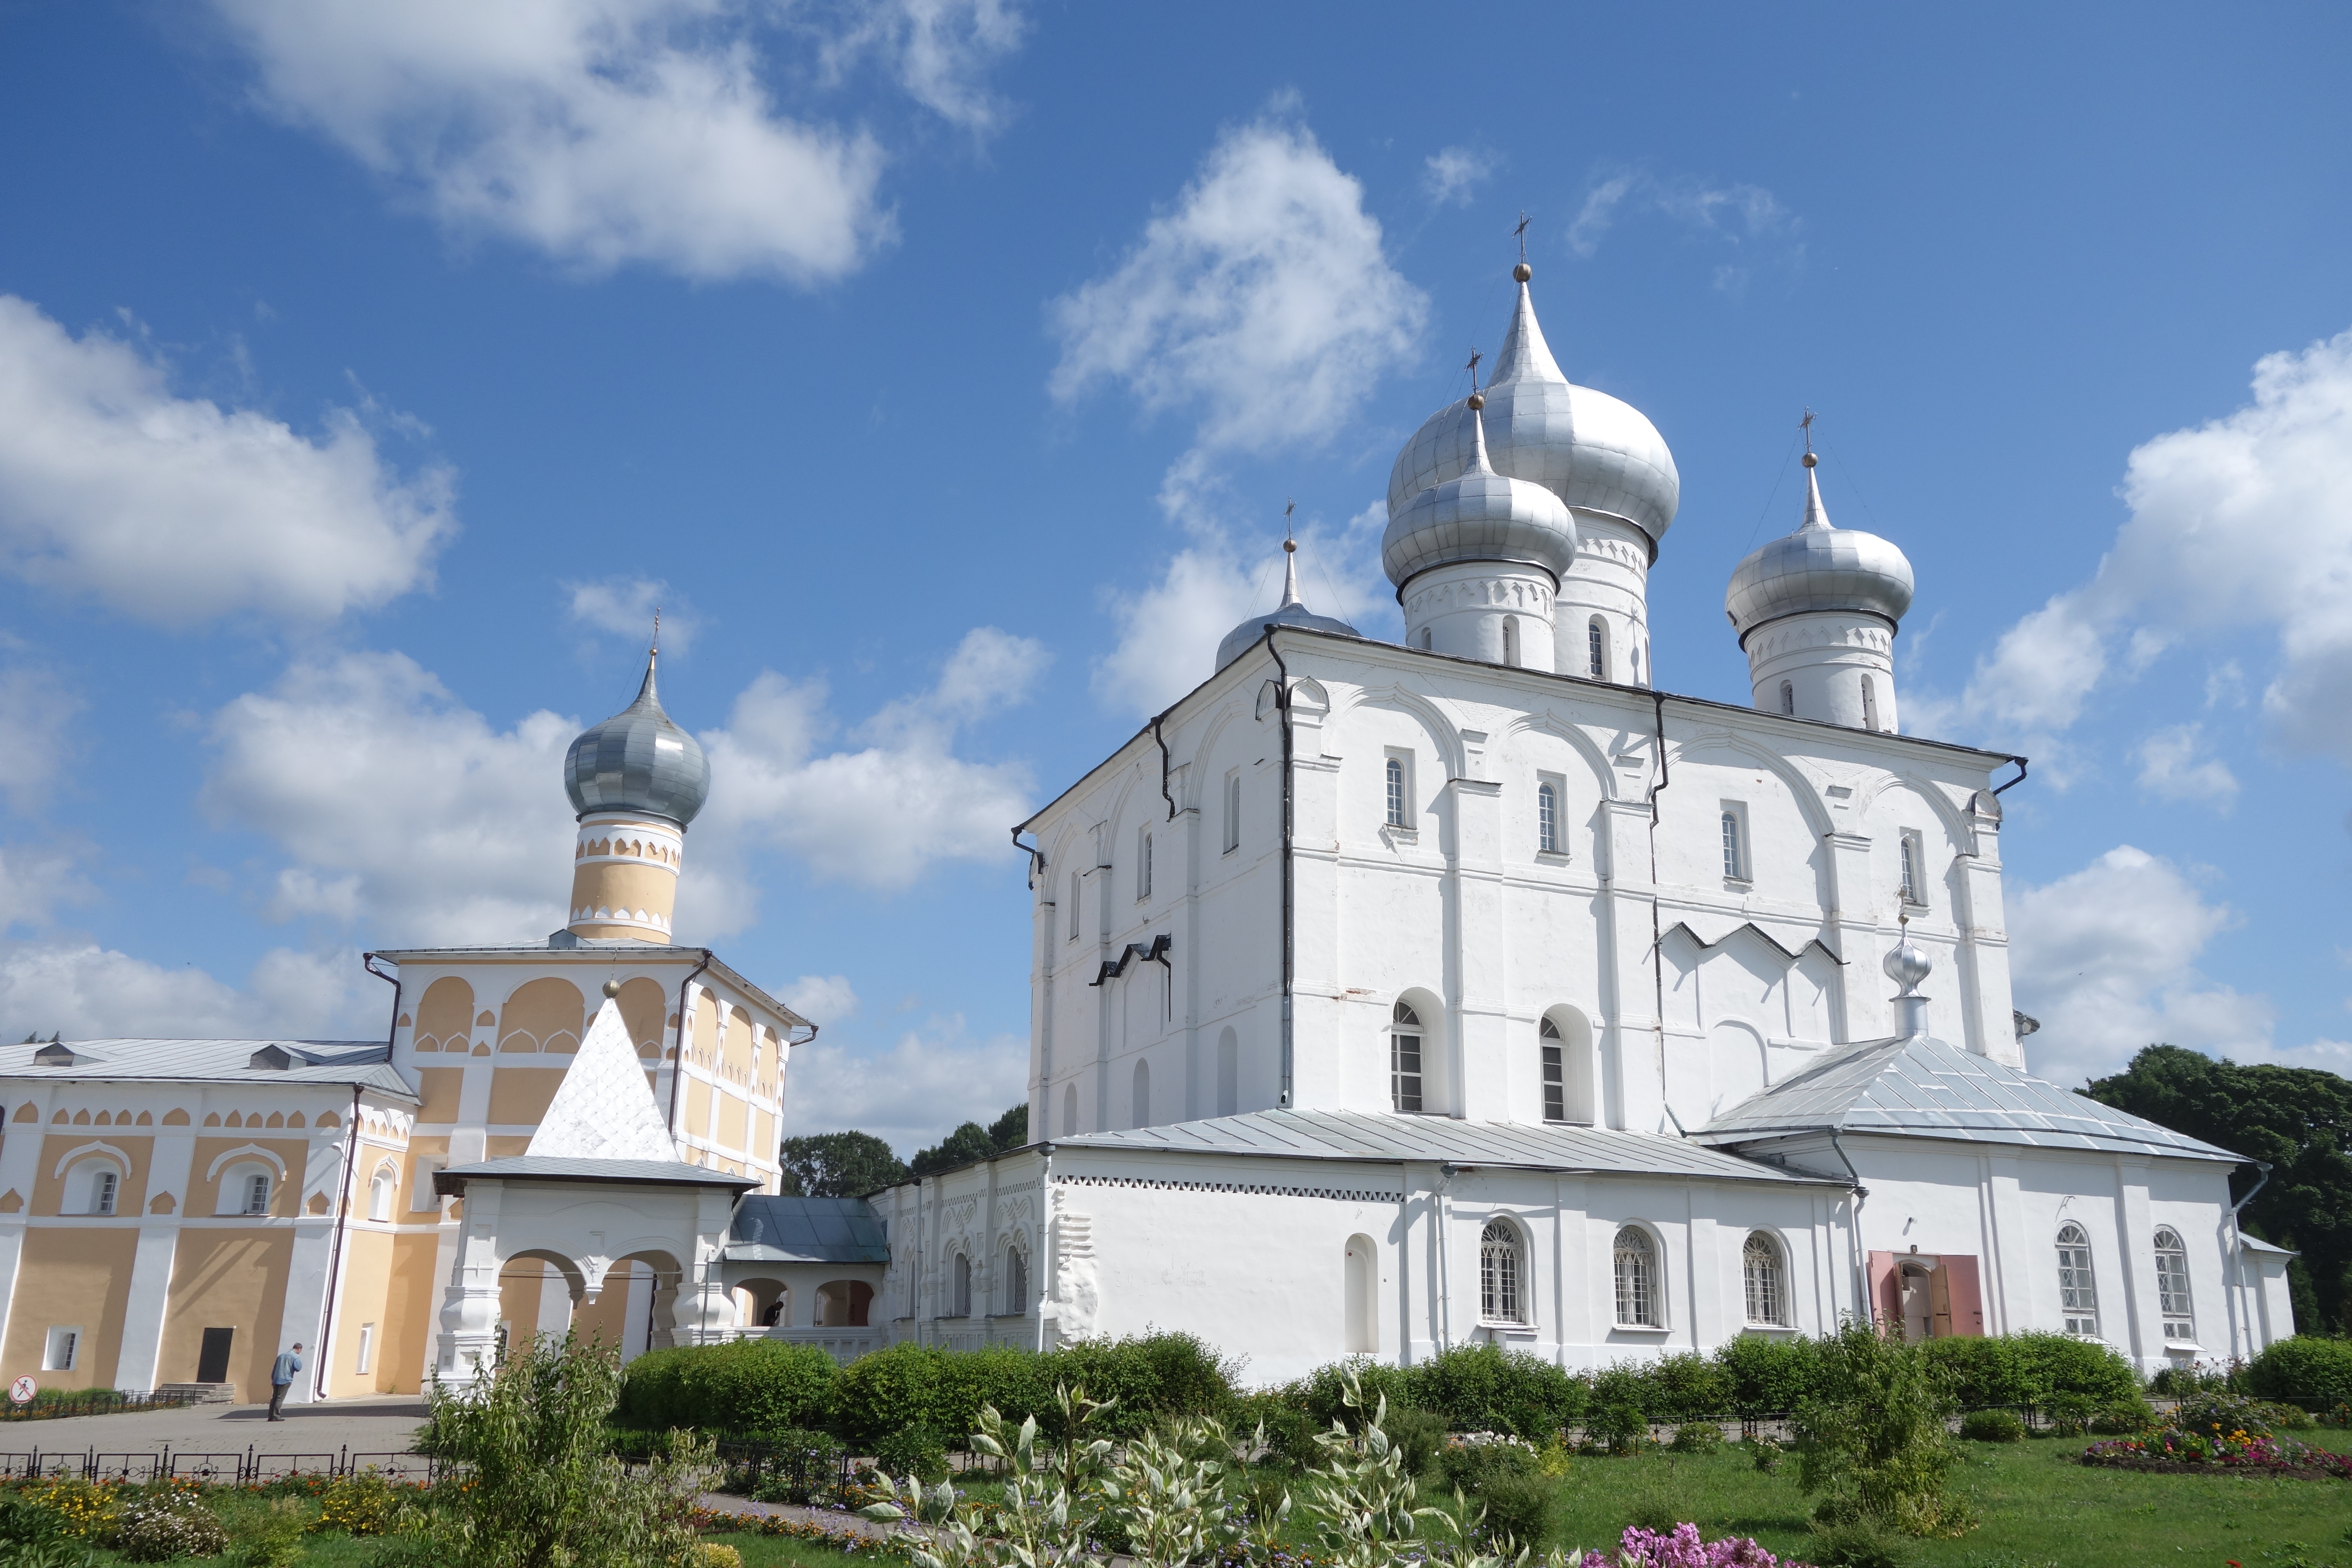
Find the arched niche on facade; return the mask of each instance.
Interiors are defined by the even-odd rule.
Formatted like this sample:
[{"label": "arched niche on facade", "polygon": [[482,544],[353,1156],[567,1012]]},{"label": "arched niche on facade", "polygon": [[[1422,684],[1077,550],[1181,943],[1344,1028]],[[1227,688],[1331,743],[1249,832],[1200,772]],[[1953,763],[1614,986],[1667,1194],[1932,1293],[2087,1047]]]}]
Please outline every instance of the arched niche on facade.
[{"label": "arched niche on facade", "polygon": [[[1381,1107],[1401,1112],[1446,1116],[1457,1114],[1460,1076],[1454,1058],[1450,1023],[1444,1002],[1433,990],[1411,986],[1400,994],[1383,1016],[1376,1059]],[[1404,1041],[1415,1034],[1419,1038],[1418,1107],[1411,1103],[1410,1087],[1401,1081],[1413,1054]],[[1400,1006],[1411,1014],[1410,1021],[1399,1015]]]},{"label": "arched niche on facade", "polygon": [[[1564,1004],[1549,1007],[1538,1022],[1538,1074],[1543,1067],[1542,1047],[1556,1045],[1560,1053],[1562,1120],[1571,1124],[1594,1125],[1601,1099],[1601,1067],[1591,1021],[1580,1007]],[[1546,1038],[1543,1026],[1549,1025],[1555,1038]]]},{"label": "arched niche on facade", "polygon": [[456,976],[443,976],[432,982],[418,1003],[413,1037],[414,1049],[420,1052],[467,1049],[475,1010],[473,988],[466,980]]},{"label": "arched niche on facade", "polygon": [[586,1006],[581,992],[571,981],[556,976],[545,976],[525,983],[507,998],[499,1029],[500,1052],[576,1052],[583,1027]]}]

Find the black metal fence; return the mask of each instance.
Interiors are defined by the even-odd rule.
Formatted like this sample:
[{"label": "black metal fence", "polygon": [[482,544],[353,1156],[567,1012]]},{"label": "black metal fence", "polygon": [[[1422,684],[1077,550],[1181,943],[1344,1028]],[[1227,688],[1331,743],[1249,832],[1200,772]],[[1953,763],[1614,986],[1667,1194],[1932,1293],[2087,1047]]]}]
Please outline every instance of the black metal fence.
[{"label": "black metal fence", "polygon": [[372,1470],[388,1479],[428,1483],[439,1479],[442,1467],[431,1457],[413,1452],[356,1452],[345,1447],[331,1452],[264,1455],[249,1445],[244,1451],[175,1450],[168,1446],[149,1452],[105,1451],[95,1448],[0,1452],[0,1479],[68,1479],[140,1483],[173,1479],[237,1486],[259,1485],[300,1476],[341,1479]]},{"label": "black metal fence", "polygon": [[799,1445],[777,1445],[751,1440],[720,1439],[715,1447],[723,1470],[720,1489],[743,1495],[763,1495],[762,1500],[803,1504],[818,1503],[840,1492],[853,1479],[853,1458],[844,1449],[814,1449]]}]

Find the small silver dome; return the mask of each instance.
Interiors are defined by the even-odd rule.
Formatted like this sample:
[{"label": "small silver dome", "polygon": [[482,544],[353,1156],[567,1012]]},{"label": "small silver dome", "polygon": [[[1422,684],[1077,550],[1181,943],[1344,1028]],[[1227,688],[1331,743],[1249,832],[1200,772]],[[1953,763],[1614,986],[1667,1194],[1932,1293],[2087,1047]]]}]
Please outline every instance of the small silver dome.
[{"label": "small silver dome", "polygon": [[1550,574],[1556,584],[1569,574],[1580,545],[1576,525],[1566,505],[1543,484],[1498,475],[1490,465],[1484,439],[1482,412],[1465,402],[1461,418],[1466,429],[1467,463],[1462,471],[1413,495],[1401,509],[1393,509],[1382,542],[1383,570],[1401,592],[1412,578],[1429,569],[1458,562],[1513,563],[1537,566]]},{"label": "small silver dome", "polygon": [[1362,635],[1343,620],[1314,614],[1307,609],[1298,594],[1294,545],[1286,539],[1286,586],[1283,601],[1276,610],[1268,614],[1247,617],[1224,637],[1218,648],[1215,668],[1221,671],[1263,637],[1268,623],[1302,627],[1355,637]]},{"label": "small silver dome", "polygon": [[[1548,348],[1524,281],[1486,393],[1486,436],[1490,464],[1499,475],[1541,484],[1569,506],[1624,519],[1641,528],[1654,545],[1670,525],[1679,506],[1679,475],[1670,451],[1653,424],[1636,409],[1606,393],[1569,384]],[[1400,452],[1391,474],[1387,502],[1392,518],[1417,493],[1466,470],[1470,453],[1465,400],[1458,400],[1431,416]]]},{"label": "small silver dome", "polygon": [[572,744],[563,765],[566,789],[577,814],[611,810],[635,810],[670,819],[684,829],[702,808],[710,789],[710,767],[699,742],[667,716],[657,698],[654,656],[649,655],[646,672],[636,700],[625,710],[584,731]]},{"label": "small silver dome", "polygon": [[1808,504],[1801,526],[1794,533],[1769,542],[1744,559],[1734,572],[1726,596],[1726,609],[1742,642],[1759,626],[1790,616],[1813,612],[1851,612],[1874,616],[1894,631],[1914,598],[1914,579],[1908,560],[1895,544],[1873,533],[1831,527],[1821,500],[1815,468],[1807,468]]}]

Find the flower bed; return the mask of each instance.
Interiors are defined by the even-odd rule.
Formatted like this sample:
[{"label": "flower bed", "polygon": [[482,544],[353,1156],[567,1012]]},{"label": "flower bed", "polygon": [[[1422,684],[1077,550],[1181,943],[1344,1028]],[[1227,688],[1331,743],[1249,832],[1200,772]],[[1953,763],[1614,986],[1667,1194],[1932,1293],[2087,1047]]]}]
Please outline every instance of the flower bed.
[{"label": "flower bed", "polygon": [[1794,1559],[1781,1560],[1750,1538],[1727,1536],[1712,1542],[1704,1542],[1697,1525],[1685,1521],[1666,1534],[1632,1526],[1624,1531],[1618,1554],[1613,1557],[1590,1551],[1575,1563],[1574,1568],[1807,1568]]},{"label": "flower bed", "polygon": [[2242,1426],[2224,1431],[2218,1422],[2202,1430],[2170,1424],[2143,1436],[2093,1443],[2082,1455],[2084,1464],[2163,1473],[2248,1473],[2352,1479],[2352,1458],[2265,1433],[2251,1433]]}]

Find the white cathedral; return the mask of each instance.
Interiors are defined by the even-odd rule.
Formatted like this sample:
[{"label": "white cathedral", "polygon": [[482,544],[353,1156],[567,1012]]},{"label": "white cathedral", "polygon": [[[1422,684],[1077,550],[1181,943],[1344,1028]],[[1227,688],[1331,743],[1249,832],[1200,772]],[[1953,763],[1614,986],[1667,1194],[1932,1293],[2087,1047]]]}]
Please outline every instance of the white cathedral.
[{"label": "white cathedral", "polygon": [[1563,378],[1535,321],[1526,265],[1490,385],[1432,415],[1393,466],[1383,559],[1405,616],[1402,646],[1307,611],[1291,570],[1281,607],[1228,635],[1206,679],[1024,824],[1034,933],[1028,1147],[858,1200],[782,1196],[777,1146],[792,1050],[815,1029],[672,926],[685,837],[711,784],[700,746],[661,709],[650,664],[636,702],[573,742],[564,777],[578,818],[567,926],[540,944],[369,953],[394,998],[383,1041],[84,1040],[0,1047],[0,1374],[63,1388],[185,1384],[259,1398],[276,1351],[299,1338],[316,1356],[298,1401],[469,1378],[515,1340],[572,1325],[627,1351],[762,1334],[856,1356],[896,1342],[1047,1346],[1155,1328],[1194,1331],[1264,1383],[1352,1353],[1403,1363],[1477,1341],[1526,1350],[1573,1369],[1872,1319],[1916,1338],[2044,1330],[2102,1339],[2142,1366],[2249,1354],[2292,1331],[2284,1252],[2239,1232],[2230,1178],[2249,1162],[2031,1077],[2011,1003],[1998,842],[2010,756],[1899,734],[1892,647],[1913,577],[1892,542],[1830,524],[1809,454],[1802,525],[1738,564],[1725,605],[1752,668],[1751,708],[1654,690],[1645,584],[1679,500],[1675,461],[1640,412]]}]

